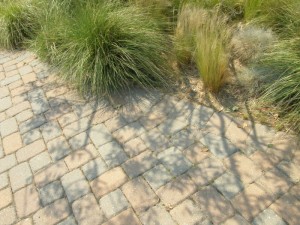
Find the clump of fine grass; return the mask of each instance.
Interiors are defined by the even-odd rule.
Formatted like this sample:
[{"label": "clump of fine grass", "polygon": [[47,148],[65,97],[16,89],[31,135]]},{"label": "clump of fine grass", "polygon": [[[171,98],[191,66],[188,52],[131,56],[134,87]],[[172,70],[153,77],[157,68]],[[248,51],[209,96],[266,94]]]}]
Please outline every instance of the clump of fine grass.
[{"label": "clump of fine grass", "polygon": [[271,104],[275,106],[280,110],[281,116],[284,120],[283,121],[287,123],[294,129],[298,132],[300,132],[300,55],[298,50],[300,45],[300,38],[294,38],[294,39],[279,41],[270,51],[263,55],[261,62],[261,66],[269,68],[269,76],[267,76],[268,81],[266,82],[261,100],[266,104]]},{"label": "clump of fine grass", "polygon": [[170,71],[168,66],[167,55],[169,51],[167,39],[153,19],[149,18],[137,8],[133,6],[120,7],[117,3],[106,3],[98,4],[88,3],[78,9],[70,16],[60,12],[53,12],[44,23],[38,36],[32,46],[41,57],[49,61],[63,72],[65,79],[76,85],[81,92],[90,92],[96,95],[109,95],[117,91],[128,88],[134,84],[144,87],[149,87],[168,86],[170,77],[169,78]]},{"label": "clump of fine grass", "polygon": [[249,63],[254,60],[267,49],[269,48],[272,43],[276,40],[274,33],[269,29],[261,28],[255,25],[247,24],[249,25],[242,26],[238,28],[233,32],[233,36],[231,42],[231,51],[234,58],[239,60],[240,62],[245,64]]},{"label": "clump of fine grass", "polygon": [[0,48],[11,49],[19,48],[23,47],[26,41],[33,38],[39,26],[36,16],[36,9],[34,5],[31,1],[22,1],[16,0],[18,1],[6,1],[0,2]]},{"label": "clump of fine grass", "polygon": [[200,72],[200,76],[206,88],[213,92],[217,92],[222,86],[228,77],[229,52],[228,49],[231,33],[230,29],[227,23],[227,18],[215,11],[212,11],[207,14],[202,22],[203,23],[200,29],[197,30],[196,37],[196,43],[195,60],[197,67]]}]

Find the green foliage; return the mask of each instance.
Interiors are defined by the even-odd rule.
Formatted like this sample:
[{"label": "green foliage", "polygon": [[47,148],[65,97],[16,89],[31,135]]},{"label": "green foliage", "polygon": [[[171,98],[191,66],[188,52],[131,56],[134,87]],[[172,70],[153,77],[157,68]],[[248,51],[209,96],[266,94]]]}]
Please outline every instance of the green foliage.
[{"label": "green foliage", "polygon": [[133,83],[143,87],[147,87],[168,86],[170,70],[167,58],[169,50],[168,40],[165,35],[161,33],[159,27],[155,22],[136,7],[132,6],[120,7],[120,5],[115,3],[102,3],[100,4],[88,3],[76,9],[71,16],[62,12],[55,10],[46,17],[41,30],[36,40],[32,45],[40,57],[49,61],[60,69],[63,73],[64,78],[76,85],[81,92],[90,92],[97,95],[107,95],[125,88],[129,88]]},{"label": "green foliage", "polygon": [[197,67],[200,72],[200,76],[206,88],[213,92],[218,92],[226,80],[228,76],[228,70],[229,58],[228,49],[230,37],[230,30],[227,24],[227,19],[216,12],[210,12],[206,17],[205,15],[201,28],[197,30],[196,37],[196,45],[195,60]]},{"label": "green foliage", "polygon": [[34,5],[33,5],[31,1],[4,1],[0,3],[0,48],[12,49],[16,48],[20,48],[24,46],[25,42],[29,39],[33,38],[39,26],[36,17],[36,9]]},{"label": "green foliage", "polygon": [[300,38],[293,39],[280,41],[268,52],[264,55],[261,61],[261,66],[268,68],[269,74],[266,78],[266,83],[264,87],[264,93],[261,100],[267,104],[272,104],[278,107],[281,112],[281,116],[285,119],[284,121],[290,124],[296,131],[300,132],[300,55],[299,51],[300,47]]}]

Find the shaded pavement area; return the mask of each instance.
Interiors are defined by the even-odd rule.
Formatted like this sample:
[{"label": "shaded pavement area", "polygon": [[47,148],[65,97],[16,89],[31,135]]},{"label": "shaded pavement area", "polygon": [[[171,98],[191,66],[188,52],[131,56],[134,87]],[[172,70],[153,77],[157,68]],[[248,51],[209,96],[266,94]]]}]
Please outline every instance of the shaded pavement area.
[{"label": "shaded pavement area", "polygon": [[50,69],[29,52],[0,52],[0,225],[14,224],[23,225],[71,225],[75,224],[100,225],[133,225],[137,224],[178,225],[222,224],[231,225],[240,224],[269,225],[300,224],[300,150],[295,136],[276,131],[269,127],[232,117],[224,113],[156,92],[150,93],[137,89],[123,95],[114,101],[89,99],[85,100],[56,78],[55,71]]}]

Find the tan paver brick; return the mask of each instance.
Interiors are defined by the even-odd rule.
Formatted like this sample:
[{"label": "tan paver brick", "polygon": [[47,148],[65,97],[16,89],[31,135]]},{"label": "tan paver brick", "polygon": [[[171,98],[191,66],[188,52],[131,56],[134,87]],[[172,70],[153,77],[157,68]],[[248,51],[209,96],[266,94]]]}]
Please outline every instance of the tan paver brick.
[{"label": "tan paver brick", "polygon": [[237,214],[235,216],[227,220],[223,223],[221,224],[224,225],[250,225],[243,217]]},{"label": "tan paver brick", "polygon": [[224,160],[224,163],[230,172],[231,172],[240,178],[243,183],[250,183],[252,182],[262,175],[262,171],[254,162],[244,155],[240,153],[237,153],[233,155]]},{"label": "tan paver brick", "polygon": [[99,206],[93,194],[89,194],[75,201],[72,205],[73,212],[78,224],[82,225],[86,225],[99,224],[103,223],[105,219],[104,215]]},{"label": "tan paver brick", "polygon": [[78,150],[69,155],[64,159],[70,171],[83,165],[92,159],[96,157],[97,157],[98,153],[95,148],[92,144],[87,145],[87,146],[80,150]]},{"label": "tan paver brick", "polygon": [[210,153],[207,147],[206,147],[202,144],[198,142],[198,143],[193,144],[183,151],[184,154],[186,158],[192,162],[192,163],[197,164],[201,163],[202,161],[208,157],[209,157]]},{"label": "tan paver brick", "polygon": [[188,197],[194,193],[197,189],[196,184],[186,175],[181,175],[183,176],[178,177],[172,181],[163,186],[157,190],[157,194],[165,205],[167,207],[172,208],[180,202]]},{"label": "tan paver brick", "polygon": [[15,201],[17,214],[19,218],[22,218],[27,216],[41,208],[40,200],[39,199],[39,195],[34,185],[30,185],[18,191],[14,194],[14,199]]},{"label": "tan paver brick", "polygon": [[267,172],[256,181],[257,184],[261,186],[261,188],[270,193],[274,195],[275,199],[277,197],[275,196],[281,195],[287,192],[292,185],[292,183],[289,179],[289,178],[276,168],[273,169]]},{"label": "tan paver brick", "polygon": [[15,210],[13,206],[10,206],[1,210],[0,211],[0,216],[1,220],[0,221],[0,225],[9,225],[14,224],[14,223],[17,219]]},{"label": "tan paver brick", "polygon": [[123,127],[129,123],[121,116],[119,115],[110,119],[105,122],[105,125],[110,132],[113,132]]},{"label": "tan paver brick", "polygon": [[141,220],[143,224],[151,224],[168,225],[177,225],[170,215],[163,206],[157,205],[148,210],[140,216],[140,220]]},{"label": "tan paver brick", "polygon": [[17,132],[3,138],[3,146],[5,154],[7,155],[15,152],[23,146],[21,137],[19,132]]},{"label": "tan paver brick", "polygon": [[261,151],[257,151],[253,153],[249,158],[257,165],[263,170],[265,171],[271,169],[282,160],[277,156],[273,154],[271,154]]},{"label": "tan paver brick", "polygon": [[261,212],[273,203],[273,199],[272,195],[268,193],[259,187],[257,184],[253,183],[246,188],[244,190],[234,197],[232,202],[236,210],[238,210],[243,217],[249,221],[251,221]]},{"label": "tan paver brick", "polygon": [[139,154],[145,150],[146,150],[147,147],[143,141],[140,137],[138,137],[126,142],[123,146],[125,151],[129,157],[133,157]]},{"label": "tan paver brick", "polygon": [[282,161],[281,163],[276,166],[282,171],[288,176],[289,176],[291,180],[295,183],[299,182],[300,180],[300,165],[297,165],[291,162],[287,161]]},{"label": "tan paver brick", "polygon": [[122,188],[122,190],[124,194],[134,209],[135,211],[139,212],[147,210],[147,209],[156,204],[159,200],[157,196],[146,182],[142,177],[138,177],[126,183]]},{"label": "tan paver brick", "polygon": [[103,224],[104,225],[122,225],[126,224],[135,225],[141,225],[140,221],[139,220],[135,214],[132,210],[133,209],[128,209],[124,211],[111,219]]},{"label": "tan paver brick", "polygon": [[274,203],[270,207],[275,213],[286,221],[287,221],[289,225],[298,225],[300,220],[300,201],[298,201],[289,194],[287,194],[285,195],[279,199]]},{"label": "tan paver brick", "polygon": [[12,202],[12,193],[10,188],[9,187],[0,191],[0,210],[5,207],[11,204]]},{"label": "tan paver brick", "polygon": [[17,162],[16,158],[14,154],[10,154],[12,155],[8,155],[0,159],[0,173],[1,173],[8,170],[17,164]]},{"label": "tan paver brick", "polygon": [[40,153],[46,149],[46,147],[44,141],[40,139],[20,149],[16,152],[17,159],[20,163],[21,162],[25,161]]},{"label": "tan paver brick", "polygon": [[20,103],[15,105],[7,110],[6,112],[8,116],[12,117],[25,110],[30,108],[31,107],[29,102],[28,101],[24,101]]},{"label": "tan paver brick", "polygon": [[230,202],[224,198],[221,194],[216,191],[216,189],[211,186],[202,189],[193,195],[193,199],[194,199],[201,209],[203,209],[205,213],[207,213],[209,217],[215,224],[219,224],[219,223],[224,221],[230,217],[234,215],[234,210]]},{"label": "tan paver brick", "polygon": [[50,156],[47,151],[45,151],[30,159],[29,163],[31,168],[34,173],[50,164],[51,163],[51,159]]},{"label": "tan paver brick", "polygon": [[37,186],[41,187],[49,183],[58,179],[68,172],[68,168],[67,167],[63,161],[58,161],[58,162],[41,171],[36,174],[35,173],[34,179]]},{"label": "tan paver brick", "polygon": [[68,112],[70,113],[65,114],[58,118],[58,121],[62,128],[63,127],[64,127],[69,124],[73,122],[74,122],[79,119],[77,115],[73,112]]},{"label": "tan paver brick", "polygon": [[27,218],[25,219],[24,219],[14,225],[33,225],[33,223],[32,218]]},{"label": "tan paver brick", "polygon": [[127,175],[124,172],[121,167],[116,167],[104,173],[92,181],[90,183],[92,190],[96,197],[97,198],[98,198],[116,189],[126,182],[128,178],[127,179]]},{"label": "tan paver brick", "polygon": [[192,200],[188,199],[187,199],[170,211],[170,213],[173,218],[179,225],[190,225],[201,224],[201,223],[205,218],[204,212],[201,211],[200,206],[197,206]]},{"label": "tan paver brick", "polygon": [[57,200],[53,203],[41,209],[37,212],[35,213],[33,217],[34,223],[36,225],[45,225],[45,224],[49,225],[53,225],[66,218],[71,214],[71,210],[66,199],[60,199],[58,200]]},{"label": "tan paver brick", "polygon": [[133,138],[137,137],[138,136],[146,131],[139,122],[135,122],[130,124],[129,124],[124,127],[121,128],[113,133],[113,135],[116,139],[122,143],[124,143],[128,141]]}]

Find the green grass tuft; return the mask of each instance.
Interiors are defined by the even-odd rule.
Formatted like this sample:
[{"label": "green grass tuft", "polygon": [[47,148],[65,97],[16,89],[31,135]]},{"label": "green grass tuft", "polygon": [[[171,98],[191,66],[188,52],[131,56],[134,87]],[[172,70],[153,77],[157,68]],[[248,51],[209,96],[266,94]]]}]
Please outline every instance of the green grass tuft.
[{"label": "green grass tuft", "polygon": [[167,38],[161,31],[159,27],[154,20],[148,17],[137,8],[133,6],[121,7],[117,4],[113,3],[96,4],[88,3],[75,10],[72,16],[63,12],[54,11],[48,15],[42,26],[41,31],[32,45],[40,57],[50,62],[62,71],[65,79],[76,85],[81,92],[90,92],[97,95],[109,95],[117,91],[128,88],[134,84],[144,87],[149,87],[168,86],[170,77],[170,70],[167,58],[169,51],[169,44]]},{"label": "green grass tuft", "polygon": [[20,48],[24,47],[26,41],[33,38],[39,26],[36,17],[36,9],[34,5],[33,5],[31,1],[4,1],[0,3],[0,48],[11,49]]}]

